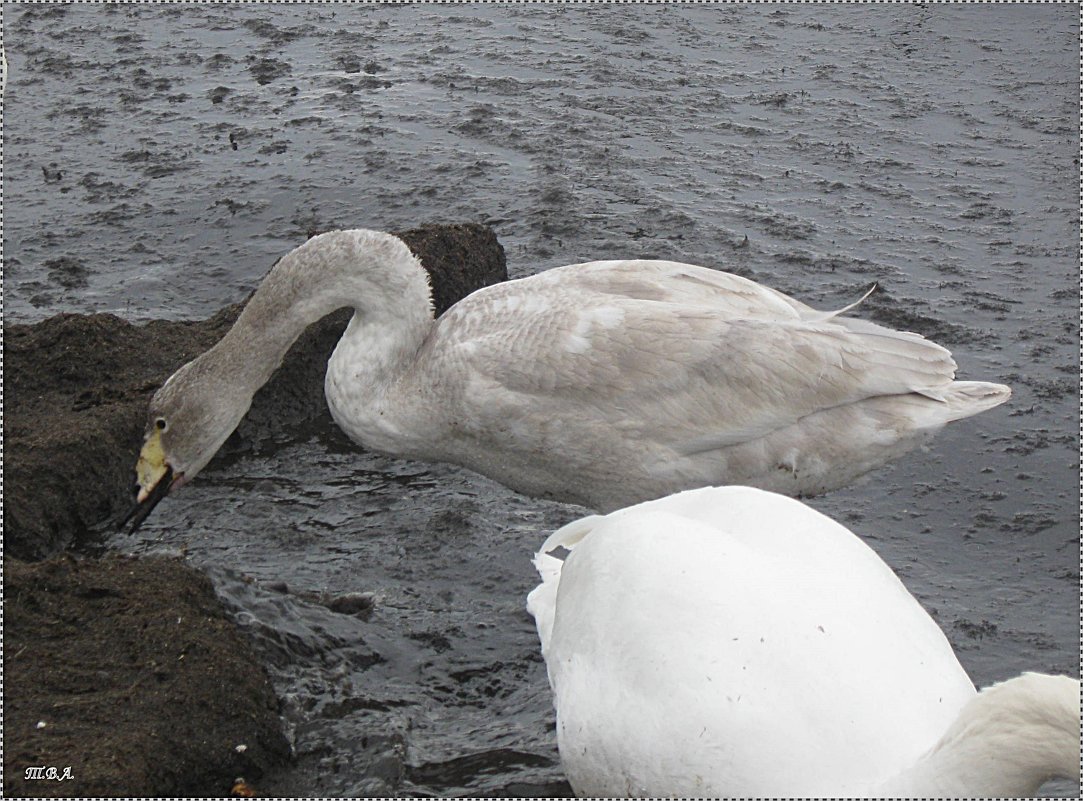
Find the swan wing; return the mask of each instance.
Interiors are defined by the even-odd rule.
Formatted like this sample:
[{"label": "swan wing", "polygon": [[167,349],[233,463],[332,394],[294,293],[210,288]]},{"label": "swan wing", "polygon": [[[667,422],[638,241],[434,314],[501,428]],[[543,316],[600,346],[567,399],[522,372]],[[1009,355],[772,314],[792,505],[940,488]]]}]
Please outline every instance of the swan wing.
[{"label": "swan wing", "polygon": [[[591,271],[583,281],[542,284],[529,293],[487,293],[462,312],[488,323],[473,330],[457,325],[459,368],[473,385],[468,395],[485,400],[476,411],[487,426],[499,419],[573,412],[606,420],[621,428],[621,435],[660,445],[679,455],[698,453],[761,437],[815,412],[880,396],[916,393],[940,400],[953,378],[956,365],[947,350],[914,334],[896,332],[870,324],[851,328],[844,319],[789,307],[780,293],[768,293],[772,314],[734,316],[733,304],[719,308],[701,301],[649,300],[628,291],[618,294],[600,290]],[[636,286],[670,286],[671,282],[640,281]]]},{"label": "swan wing", "polygon": [[542,579],[541,583],[527,596],[527,609],[535,619],[543,654],[548,652],[556,606],[563,560],[560,551],[570,552],[604,517],[597,515],[591,515],[572,522],[559,529],[547,538],[541,549],[535,555],[533,561],[535,567]]},{"label": "swan wing", "polygon": [[[838,310],[819,311],[779,291],[738,275],[696,265],[662,260],[611,260],[591,262],[554,269],[535,277],[547,282],[572,281],[585,290],[610,296],[677,303],[687,307],[706,307],[732,317],[782,321],[797,320],[815,322],[833,319],[857,307],[876,289],[875,284],[859,299]],[[868,331],[872,330],[912,339],[923,339],[920,335],[887,329],[867,321],[847,319],[842,325]]]},{"label": "swan wing", "polygon": [[946,422],[1003,402],[1008,388],[988,384],[963,393],[952,389],[955,364],[947,350],[919,336],[844,317],[843,310],[822,313],[741,277],[671,262],[598,262],[566,267],[477,291],[439,318],[418,356],[415,383],[400,394],[410,412],[408,431],[425,430],[414,455],[459,463],[524,492],[608,510],[685,487],[724,483],[752,484],[793,494],[814,494],[843,484],[912,447]]}]

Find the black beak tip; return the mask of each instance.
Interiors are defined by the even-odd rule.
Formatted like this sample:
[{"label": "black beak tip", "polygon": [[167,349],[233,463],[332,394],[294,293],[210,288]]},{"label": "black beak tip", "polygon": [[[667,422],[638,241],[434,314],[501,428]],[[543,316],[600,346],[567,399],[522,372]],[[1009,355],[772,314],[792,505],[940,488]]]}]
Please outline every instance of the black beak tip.
[{"label": "black beak tip", "polygon": [[167,466],[165,472],[144,500],[135,504],[128,512],[118,525],[117,531],[123,531],[130,521],[130,527],[127,532],[129,536],[135,533],[157,505],[168,493],[172,485],[173,471],[171,467]]}]

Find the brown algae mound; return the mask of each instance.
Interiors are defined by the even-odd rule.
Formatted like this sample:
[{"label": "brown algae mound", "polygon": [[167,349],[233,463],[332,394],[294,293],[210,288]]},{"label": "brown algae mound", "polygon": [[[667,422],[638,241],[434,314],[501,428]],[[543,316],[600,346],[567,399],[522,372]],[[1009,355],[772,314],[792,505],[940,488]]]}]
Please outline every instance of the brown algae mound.
[{"label": "brown algae mound", "polygon": [[[290,749],[281,731],[276,697],[264,668],[256,661],[250,644],[226,615],[207,577],[173,559],[112,557],[80,560],[65,554],[33,565],[7,558],[4,567],[5,598],[4,791],[7,796],[97,796],[228,795],[234,779],[241,776],[255,783],[268,769],[289,759]],[[58,769],[56,778],[36,778],[39,767]]]}]

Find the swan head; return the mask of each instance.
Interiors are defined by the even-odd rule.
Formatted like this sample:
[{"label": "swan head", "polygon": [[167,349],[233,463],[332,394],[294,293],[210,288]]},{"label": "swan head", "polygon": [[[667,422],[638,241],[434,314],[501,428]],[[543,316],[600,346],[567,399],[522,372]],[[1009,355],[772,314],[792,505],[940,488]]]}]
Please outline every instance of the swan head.
[{"label": "swan head", "polygon": [[222,378],[213,349],[179,369],[153,396],[149,408],[143,443],[136,465],[136,503],[122,522],[121,527],[131,522],[129,533],[134,533],[167,494],[193,478],[208,463],[237,426],[250,405],[251,395],[239,390],[235,383]]}]

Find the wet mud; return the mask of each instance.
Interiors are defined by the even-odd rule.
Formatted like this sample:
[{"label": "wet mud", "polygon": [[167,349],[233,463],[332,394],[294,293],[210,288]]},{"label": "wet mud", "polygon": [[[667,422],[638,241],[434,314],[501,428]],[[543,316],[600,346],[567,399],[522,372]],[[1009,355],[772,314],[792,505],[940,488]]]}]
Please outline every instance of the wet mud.
[{"label": "wet mud", "polygon": [[[1078,19],[1074,6],[6,6],[3,25],[10,75],[4,104],[4,286],[6,323],[33,323],[62,312],[115,315],[132,323],[204,319],[245,298],[273,260],[314,230],[359,226],[402,231],[421,222],[474,219],[492,226],[505,250],[512,277],[591,258],[667,257],[735,271],[822,308],[839,308],[878,288],[854,313],[949,346],[960,377],[1012,385],[1008,405],[951,426],[928,449],[908,455],[864,481],[811,503],[864,537],[938,620],[976,683],[983,685],[1031,669],[1079,675]],[[345,443],[333,428],[287,428],[226,450],[188,487],[165,501],[136,538],[106,536],[110,553],[174,554],[209,576],[272,679],[296,759],[258,789],[307,795],[564,794],[544,666],[523,602],[535,581],[528,558],[547,533],[583,510],[522,498],[492,482],[447,466],[413,464],[367,454]],[[73,373],[67,404],[151,391],[105,383],[80,387]],[[75,439],[68,460],[80,454],[121,491],[124,477]],[[66,379],[46,355],[30,401]],[[1047,794],[1077,796],[1078,787],[1050,785]]]}]

